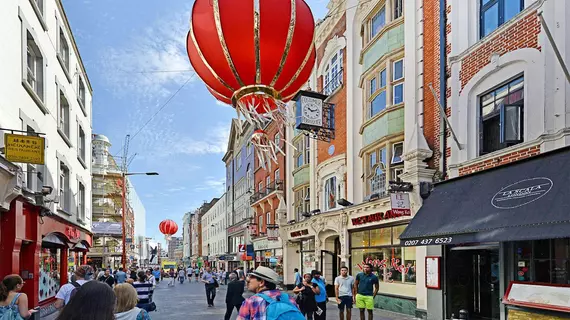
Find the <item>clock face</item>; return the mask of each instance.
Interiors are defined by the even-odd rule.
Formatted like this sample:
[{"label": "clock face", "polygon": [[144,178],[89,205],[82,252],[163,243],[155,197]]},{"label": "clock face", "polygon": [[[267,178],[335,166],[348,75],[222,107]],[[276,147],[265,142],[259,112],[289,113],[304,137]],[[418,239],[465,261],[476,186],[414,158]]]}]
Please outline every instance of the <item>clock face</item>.
[{"label": "clock face", "polygon": [[322,100],[316,98],[308,97],[302,97],[301,103],[302,109],[302,118],[303,116],[302,122],[306,124],[317,126],[322,126]]}]

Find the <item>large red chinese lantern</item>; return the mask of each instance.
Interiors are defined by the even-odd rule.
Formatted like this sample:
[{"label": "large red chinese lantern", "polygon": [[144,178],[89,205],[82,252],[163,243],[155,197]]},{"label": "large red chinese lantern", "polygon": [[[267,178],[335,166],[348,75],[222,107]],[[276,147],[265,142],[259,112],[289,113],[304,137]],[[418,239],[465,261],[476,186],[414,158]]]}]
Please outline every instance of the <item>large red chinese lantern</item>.
[{"label": "large red chinese lantern", "polygon": [[166,240],[170,240],[172,235],[173,235],[178,231],[178,227],[176,223],[172,220],[168,219],[167,220],[163,220],[159,225],[159,231],[165,235]]},{"label": "large red chinese lantern", "polygon": [[265,121],[273,119],[286,121],[285,102],[289,101],[307,81],[314,66],[316,54],[313,41],[314,29],[314,20],[309,7],[304,0],[195,0],[192,10],[190,28],[187,38],[187,50],[191,64],[196,72],[216,99],[235,107],[239,115],[244,115],[245,119],[260,128]]}]

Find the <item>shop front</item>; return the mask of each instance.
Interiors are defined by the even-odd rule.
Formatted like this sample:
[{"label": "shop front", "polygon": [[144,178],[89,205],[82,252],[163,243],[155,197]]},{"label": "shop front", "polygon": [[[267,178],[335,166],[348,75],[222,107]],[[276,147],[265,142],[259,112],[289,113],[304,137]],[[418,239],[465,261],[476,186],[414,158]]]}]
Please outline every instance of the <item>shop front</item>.
[{"label": "shop front", "polygon": [[232,255],[234,256],[234,259],[228,259],[228,270],[233,270],[239,267],[247,267],[247,261],[242,262],[242,258],[246,248],[246,240],[247,224],[243,222],[227,229],[228,239],[228,244],[229,252],[228,257]]},{"label": "shop front", "polygon": [[23,197],[13,200],[9,211],[1,214],[0,233],[2,248],[0,260],[0,277],[9,274],[19,274],[27,281],[22,291],[28,295],[30,306],[42,306],[42,315],[51,312],[55,296],[61,285],[68,282],[68,272],[78,265],[87,263],[87,253],[92,244],[92,237],[90,231],[72,224],[58,216],[46,216],[40,217],[41,208],[27,202]]},{"label": "shop front", "polygon": [[253,246],[255,258],[255,269],[259,266],[265,266],[273,269],[279,274],[282,279],[283,275],[283,252],[282,243],[280,239],[274,240],[268,240],[266,236],[265,238],[258,238],[253,241]]},{"label": "shop front", "polygon": [[348,225],[349,246],[350,258],[349,273],[354,276],[363,271],[364,264],[370,263],[373,267],[372,271],[378,276],[380,283],[379,292],[375,300],[375,307],[400,313],[415,315],[417,306],[416,299],[416,248],[406,248],[400,245],[399,237],[406,227],[410,217],[407,213],[397,213],[392,212],[389,199],[380,199],[373,205],[363,210],[362,205],[356,206],[347,210],[349,220]]},{"label": "shop front", "polygon": [[[562,319],[570,316],[570,216],[567,211],[570,206],[570,149],[565,148],[505,166],[435,184],[433,190],[407,228],[400,236],[401,245],[407,248],[426,245],[428,255],[425,269],[429,318],[450,318],[452,314],[458,315],[461,310],[467,311],[471,319]],[[444,310],[437,314],[443,304]]]}]

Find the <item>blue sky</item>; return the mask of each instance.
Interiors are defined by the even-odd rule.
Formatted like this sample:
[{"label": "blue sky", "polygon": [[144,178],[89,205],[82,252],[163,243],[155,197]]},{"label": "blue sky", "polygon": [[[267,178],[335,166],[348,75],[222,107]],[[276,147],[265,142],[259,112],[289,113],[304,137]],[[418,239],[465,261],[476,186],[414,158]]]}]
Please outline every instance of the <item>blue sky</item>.
[{"label": "blue sky", "polygon": [[[146,235],[161,240],[162,236],[158,230],[159,222],[169,217],[180,225],[184,213],[196,208],[204,201],[223,194],[225,167],[221,159],[226,149],[231,118],[236,115],[233,108],[219,104],[208,92],[200,80],[190,71],[191,67],[185,49],[185,42],[192,1],[171,0],[167,1],[103,0],[62,0],[91,83],[93,87],[93,132],[105,135],[112,141],[112,154],[120,154],[125,135],[129,133],[133,137],[129,149],[129,155],[137,154],[128,170],[132,172],[157,171],[159,176],[133,176],[132,181],[146,209]],[[327,0],[307,0],[316,18],[322,18],[326,13]],[[188,82],[163,110],[141,130],[140,129],[182,85]]]}]

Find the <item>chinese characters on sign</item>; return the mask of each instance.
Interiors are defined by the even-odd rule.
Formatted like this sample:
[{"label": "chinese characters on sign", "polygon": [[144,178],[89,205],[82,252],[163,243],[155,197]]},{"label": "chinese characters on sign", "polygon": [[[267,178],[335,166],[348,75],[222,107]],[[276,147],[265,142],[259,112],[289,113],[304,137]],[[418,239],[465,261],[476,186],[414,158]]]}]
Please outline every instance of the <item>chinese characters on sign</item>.
[{"label": "chinese characters on sign", "polygon": [[410,216],[411,214],[410,202],[409,198],[409,194],[407,193],[397,192],[399,193],[391,193],[390,195],[392,212],[401,216]]},{"label": "chinese characters on sign", "polygon": [[44,163],[44,154],[45,138],[41,137],[12,134],[5,133],[5,155],[7,160],[14,162],[38,164],[43,165]]},{"label": "chinese characters on sign", "polygon": [[71,240],[76,240],[80,238],[81,234],[81,233],[78,229],[68,226],[66,226],[65,232],[67,237]]}]

